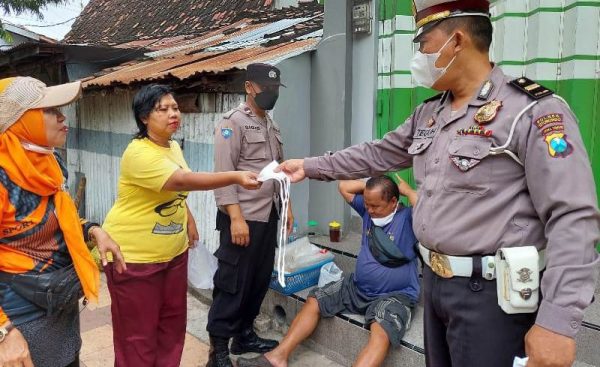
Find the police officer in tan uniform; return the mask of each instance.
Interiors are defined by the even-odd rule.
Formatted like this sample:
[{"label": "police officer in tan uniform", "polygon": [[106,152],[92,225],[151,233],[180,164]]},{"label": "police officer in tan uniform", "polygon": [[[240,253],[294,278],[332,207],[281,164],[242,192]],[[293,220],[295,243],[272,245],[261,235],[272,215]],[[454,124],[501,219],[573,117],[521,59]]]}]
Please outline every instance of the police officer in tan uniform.
[{"label": "police officer in tan uniform", "polygon": [[565,102],[548,89],[524,77],[512,78],[488,61],[492,32],[488,0],[421,0],[414,3],[419,49],[411,63],[412,75],[419,84],[444,92],[421,104],[403,124],[380,140],[351,147],[328,156],[286,161],[280,168],[296,182],[306,177],[322,180],[349,179],[378,175],[384,172],[412,167],[418,186],[419,199],[414,209],[414,228],[425,263],[423,278],[426,364],[432,367],[457,366],[511,366],[515,357],[529,357],[528,367],[551,366],[571,366],[575,357],[575,336],[580,328],[585,308],[591,303],[597,278],[599,258],[594,246],[600,239],[600,217],[591,166],[573,113]]},{"label": "police officer in tan uniform", "polygon": [[[239,354],[249,352],[266,353],[278,345],[277,341],[259,338],[253,328],[253,322],[259,312],[261,304],[267,291],[273,269],[275,250],[277,243],[278,204],[278,184],[271,180],[264,182],[259,190],[251,191],[235,185],[215,190],[215,199],[218,207],[217,228],[220,232],[220,246],[215,255],[218,259],[218,269],[214,277],[213,303],[209,311],[207,329],[210,336],[211,349],[207,366],[232,366],[229,356],[229,339],[233,337],[230,353]],[[215,130],[215,172],[245,170],[257,172],[274,160],[281,161],[283,157],[283,150],[281,132],[278,126],[266,112],[274,107],[279,94],[280,72],[276,67],[265,64],[250,64],[247,68],[245,87],[248,100],[225,114]],[[293,217],[290,204],[288,215],[288,229],[292,227]]]}]

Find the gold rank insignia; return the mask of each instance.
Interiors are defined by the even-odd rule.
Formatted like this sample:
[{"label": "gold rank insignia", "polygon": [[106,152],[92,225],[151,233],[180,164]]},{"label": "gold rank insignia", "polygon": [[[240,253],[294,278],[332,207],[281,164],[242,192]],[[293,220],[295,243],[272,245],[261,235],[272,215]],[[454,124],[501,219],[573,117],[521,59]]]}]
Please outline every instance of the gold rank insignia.
[{"label": "gold rank insignia", "polygon": [[434,126],[436,122],[432,116],[428,121],[426,126],[429,128],[433,127],[433,124]]},{"label": "gold rank insignia", "polygon": [[502,102],[497,100],[493,100],[479,108],[474,117],[475,121],[479,124],[485,124],[490,122],[494,120],[499,110],[502,106]]}]

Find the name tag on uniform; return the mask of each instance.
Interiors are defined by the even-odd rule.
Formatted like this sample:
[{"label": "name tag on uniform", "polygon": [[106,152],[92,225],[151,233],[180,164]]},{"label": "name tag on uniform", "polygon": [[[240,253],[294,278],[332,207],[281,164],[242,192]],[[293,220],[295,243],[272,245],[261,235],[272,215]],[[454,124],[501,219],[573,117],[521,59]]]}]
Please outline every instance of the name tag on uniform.
[{"label": "name tag on uniform", "polygon": [[430,139],[434,137],[438,129],[438,127],[433,127],[431,128],[417,128],[417,129],[413,137],[415,139]]}]

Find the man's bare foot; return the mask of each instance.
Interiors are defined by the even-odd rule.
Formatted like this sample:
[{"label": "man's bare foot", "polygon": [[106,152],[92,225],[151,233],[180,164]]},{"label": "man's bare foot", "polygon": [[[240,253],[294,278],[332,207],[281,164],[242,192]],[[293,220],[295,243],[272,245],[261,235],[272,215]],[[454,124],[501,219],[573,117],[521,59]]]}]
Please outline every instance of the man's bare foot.
[{"label": "man's bare foot", "polygon": [[287,359],[279,354],[278,352],[277,354],[277,347],[275,350],[268,352],[264,354],[265,357],[273,366],[278,367],[286,367],[288,366]]}]

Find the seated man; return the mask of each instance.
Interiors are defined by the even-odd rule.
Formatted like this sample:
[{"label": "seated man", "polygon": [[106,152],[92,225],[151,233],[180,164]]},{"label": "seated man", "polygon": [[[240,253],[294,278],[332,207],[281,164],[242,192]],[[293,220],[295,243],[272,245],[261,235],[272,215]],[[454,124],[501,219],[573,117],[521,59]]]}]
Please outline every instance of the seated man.
[{"label": "seated man", "polygon": [[[416,201],[416,193],[402,180],[398,186],[388,177],[382,176],[369,179],[366,183],[362,181],[343,181],[338,185],[341,195],[363,219],[363,231],[361,247],[355,272],[341,280],[312,290],[305,304],[293,322],[288,332],[277,348],[261,356],[251,359],[239,358],[238,363],[239,367],[254,366],[266,367],[273,366],[287,366],[289,356],[302,341],[309,337],[316,328],[320,317],[332,317],[341,311],[364,315],[371,331],[369,342],[362,350],[353,366],[378,366],[383,363],[390,344],[398,347],[410,322],[412,309],[418,301],[419,287],[415,246],[417,241],[412,229],[412,211],[410,207],[404,207],[399,201],[399,194],[407,196],[412,206]],[[389,244],[396,246],[409,261],[403,265],[390,267],[381,264],[373,255],[369,246],[369,238],[375,226],[381,227],[383,234],[393,240]]]}]

